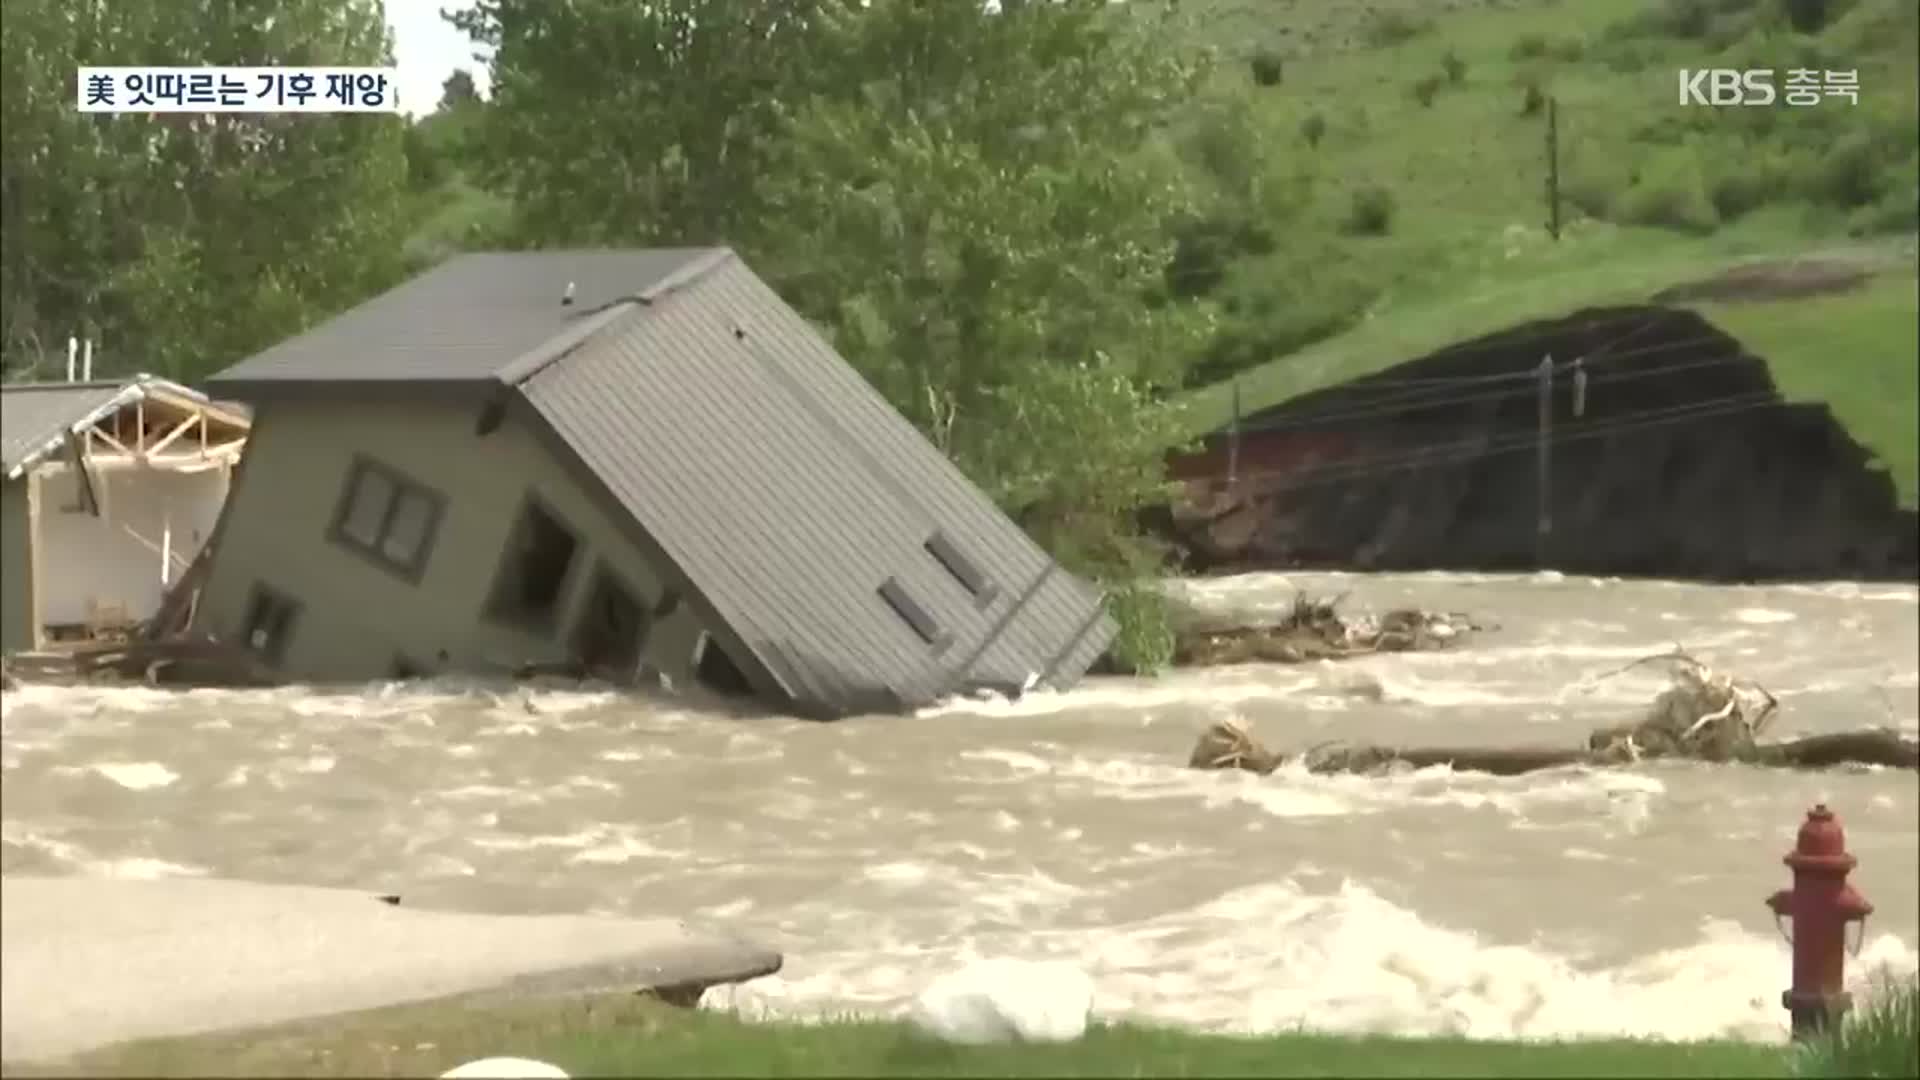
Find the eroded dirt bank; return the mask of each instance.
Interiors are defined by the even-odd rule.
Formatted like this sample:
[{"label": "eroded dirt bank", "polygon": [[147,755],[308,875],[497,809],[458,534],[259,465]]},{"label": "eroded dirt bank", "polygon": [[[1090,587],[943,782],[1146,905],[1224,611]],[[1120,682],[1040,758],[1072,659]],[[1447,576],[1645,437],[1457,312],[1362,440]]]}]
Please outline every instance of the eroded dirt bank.
[{"label": "eroded dirt bank", "polygon": [[[1369,377],[1302,397],[1245,418],[1229,484],[1229,447],[1222,436],[1172,466],[1187,483],[1188,500],[1154,524],[1174,541],[1188,569],[1201,572],[1309,566],[1378,569],[1520,570],[1543,565],[1569,572],[1720,580],[1913,579],[1917,573],[1915,513],[1899,508],[1892,481],[1823,405],[1783,403],[1764,362],[1697,314],[1683,309],[1640,306],[1587,310],[1459,344]],[[1532,373],[1546,355],[1554,358],[1548,534],[1539,537],[1539,381]]]}]

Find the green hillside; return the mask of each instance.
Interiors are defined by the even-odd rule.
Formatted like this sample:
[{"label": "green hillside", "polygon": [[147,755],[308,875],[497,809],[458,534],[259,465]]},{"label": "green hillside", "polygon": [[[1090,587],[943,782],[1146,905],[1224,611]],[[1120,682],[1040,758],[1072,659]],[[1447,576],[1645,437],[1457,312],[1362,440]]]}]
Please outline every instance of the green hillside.
[{"label": "green hillside", "polygon": [[[1827,399],[1862,439],[1887,458],[1908,501],[1915,495],[1915,299],[1911,237],[1920,190],[1915,44],[1920,8],[1908,0],[1802,3],[1773,0],[1571,0],[1493,4],[1387,2],[1342,6],[1280,0],[1202,0],[1192,6],[1193,31],[1223,54],[1210,104],[1181,135],[1187,158],[1208,176],[1217,199],[1210,218],[1191,227],[1175,280],[1221,306],[1221,328],[1193,378],[1191,429],[1212,430],[1227,419],[1234,381],[1247,411],[1394,364],[1448,343],[1599,302],[1625,302],[1753,260],[1825,252],[1906,269],[1853,294],[1703,309],[1770,362],[1787,393]],[[1859,104],[1831,97],[1808,107],[1684,108],[1676,100],[1680,67],[1797,68],[1859,71]],[[1552,99],[1559,134],[1562,229],[1557,241],[1547,234],[1547,100]],[[1789,18],[1800,8],[1824,8],[1827,21],[1814,33],[1797,32]]]}]

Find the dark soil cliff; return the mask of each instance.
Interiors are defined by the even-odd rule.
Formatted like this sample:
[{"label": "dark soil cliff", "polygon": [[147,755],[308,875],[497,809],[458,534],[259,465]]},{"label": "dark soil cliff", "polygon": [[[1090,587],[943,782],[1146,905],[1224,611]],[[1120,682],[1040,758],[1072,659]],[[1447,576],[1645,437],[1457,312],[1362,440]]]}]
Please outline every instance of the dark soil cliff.
[{"label": "dark soil cliff", "polygon": [[[1211,438],[1203,452],[1173,461],[1173,474],[1187,480],[1188,499],[1156,522],[1195,572],[1309,566],[1381,569],[1562,570],[1570,572],[1734,580],[1831,578],[1914,579],[1917,571],[1915,514],[1899,508],[1892,481],[1822,405],[1783,403],[1763,361],[1693,312],[1658,306],[1590,310],[1460,344],[1370,377],[1304,396],[1245,419],[1235,448],[1226,436]],[[1539,529],[1541,422],[1537,365],[1553,357],[1546,533]]]}]

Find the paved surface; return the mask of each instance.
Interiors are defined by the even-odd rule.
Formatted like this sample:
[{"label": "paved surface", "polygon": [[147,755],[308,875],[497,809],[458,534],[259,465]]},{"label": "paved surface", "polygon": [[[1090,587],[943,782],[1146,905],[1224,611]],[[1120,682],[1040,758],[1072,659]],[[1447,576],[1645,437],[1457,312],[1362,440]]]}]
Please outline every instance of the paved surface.
[{"label": "paved surface", "polygon": [[53,1059],[124,1040],[248,1027],[474,992],[542,992],[680,987],[742,981],[779,970],[779,953],[670,920],[641,921],[570,916],[497,916],[421,910],[387,904],[369,892],[203,879],[121,880],[78,878],[0,878],[0,1061]]}]

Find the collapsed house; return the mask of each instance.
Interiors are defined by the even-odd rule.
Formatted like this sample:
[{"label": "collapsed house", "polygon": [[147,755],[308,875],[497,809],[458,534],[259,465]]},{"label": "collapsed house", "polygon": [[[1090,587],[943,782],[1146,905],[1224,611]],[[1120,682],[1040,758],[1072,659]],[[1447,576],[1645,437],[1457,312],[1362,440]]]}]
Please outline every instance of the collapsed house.
[{"label": "collapsed house", "polygon": [[218,375],[211,387],[255,408],[255,426],[200,581],[193,630],[243,644],[289,679],[328,681],[565,666],[622,679],[651,675],[817,717],[902,710],[983,687],[1065,686],[1085,674],[1115,633],[1097,592],[1056,565],[729,249],[468,253]]},{"label": "collapsed house", "polygon": [[128,632],[155,615],[169,586],[191,565],[217,520],[251,424],[244,407],[218,403],[175,383],[143,375],[122,381],[18,383],[0,386],[0,635],[0,651],[10,653]]}]

